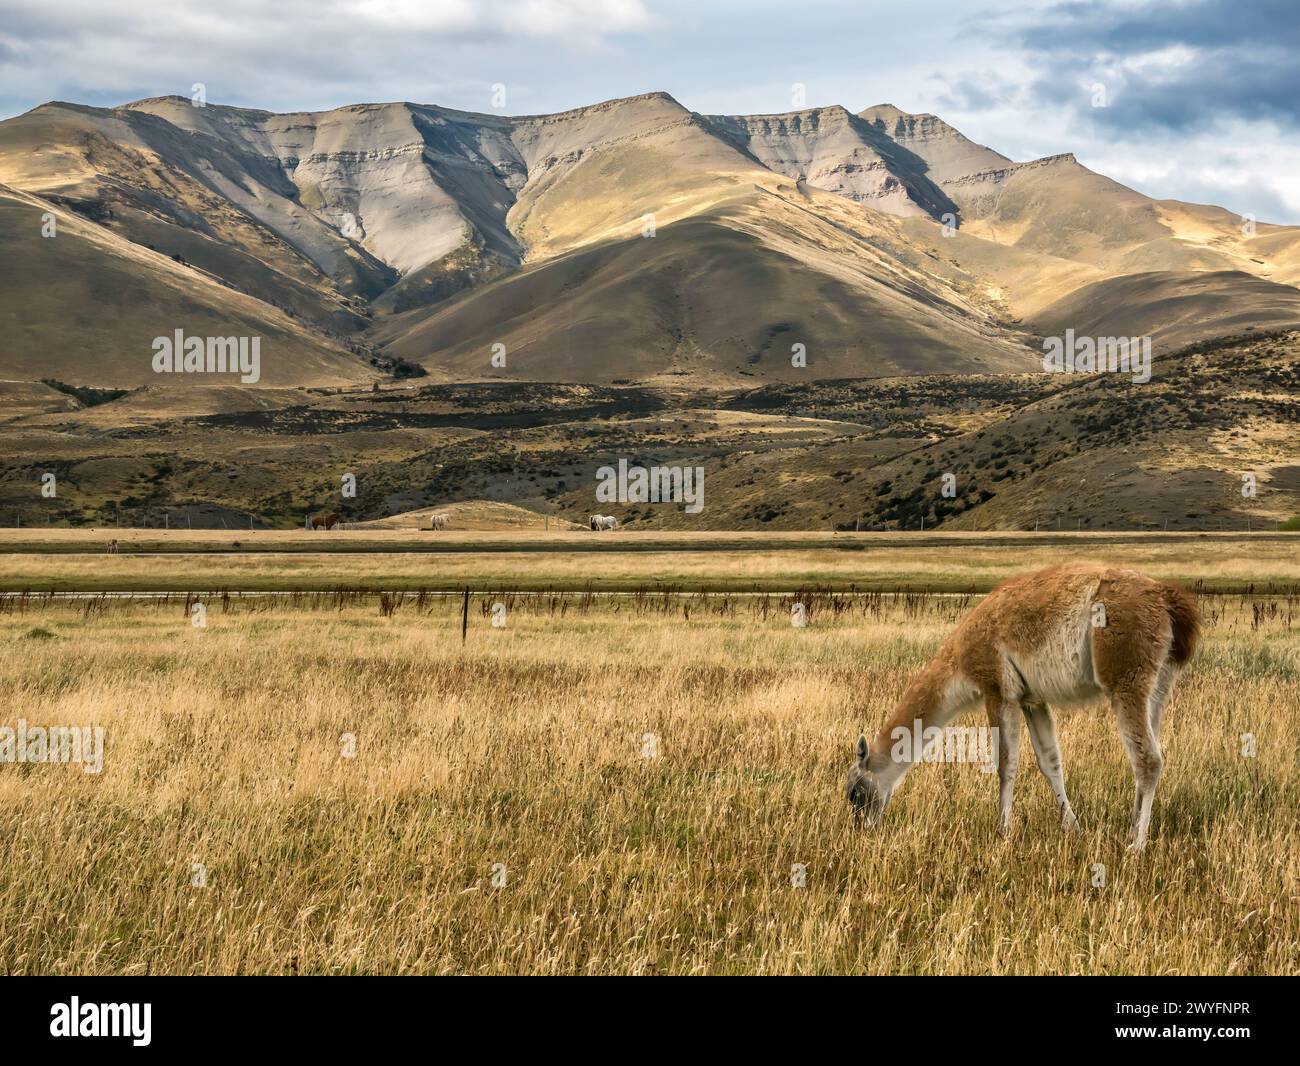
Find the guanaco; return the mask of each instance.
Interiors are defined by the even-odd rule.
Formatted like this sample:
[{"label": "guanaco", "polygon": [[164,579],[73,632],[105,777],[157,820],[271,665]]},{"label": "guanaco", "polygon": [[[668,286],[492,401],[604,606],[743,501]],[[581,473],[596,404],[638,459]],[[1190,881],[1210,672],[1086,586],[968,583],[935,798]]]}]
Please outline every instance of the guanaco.
[{"label": "guanaco", "polygon": [[968,614],[909,685],[887,721],[869,744],[864,733],[857,741],[855,761],[848,774],[847,795],[856,812],[868,823],[878,823],[897,785],[921,754],[890,743],[898,729],[941,727],[982,700],[990,726],[996,728],[999,829],[1009,833],[1020,737],[1019,712],[1023,713],[1036,759],[1059,804],[1064,828],[1078,828],[1066,793],[1052,705],[1069,705],[1102,695],[1108,697],[1132,766],[1136,793],[1128,846],[1140,851],[1146,844],[1153,801],[1163,762],[1159,738],[1162,716],[1179,673],[1198,646],[1200,621],[1195,598],[1183,589],[1156,581],[1134,570],[1071,563],[1018,577],[999,586]]}]

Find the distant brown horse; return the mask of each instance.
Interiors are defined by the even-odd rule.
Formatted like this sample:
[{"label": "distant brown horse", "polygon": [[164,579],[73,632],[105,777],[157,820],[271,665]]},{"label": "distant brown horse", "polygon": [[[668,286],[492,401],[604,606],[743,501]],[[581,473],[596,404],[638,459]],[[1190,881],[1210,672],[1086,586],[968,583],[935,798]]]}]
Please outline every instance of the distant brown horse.
[{"label": "distant brown horse", "polygon": [[310,516],[311,526],[312,529],[321,529],[330,530],[341,521],[343,517],[340,513],[334,512],[321,512],[314,515]]}]

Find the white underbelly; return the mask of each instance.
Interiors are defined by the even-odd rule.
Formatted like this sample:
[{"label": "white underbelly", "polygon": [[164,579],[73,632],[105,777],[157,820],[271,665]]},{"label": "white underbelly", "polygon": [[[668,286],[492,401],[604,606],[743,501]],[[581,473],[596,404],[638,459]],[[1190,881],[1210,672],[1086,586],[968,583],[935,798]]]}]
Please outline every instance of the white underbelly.
[{"label": "white underbelly", "polygon": [[1072,626],[1058,637],[1037,648],[1032,655],[1016,655],[1014,660],[1031,694],[1048,703],[1059,705],[1079,704],[1095,699],[1102,694],[1094,676],[1089,625],[1085,620],[1083,625]]},{"label": "white underbelly", "polygon": [[1033,691],[1042,701],[1057,707],[1067,707],[1081,705],[1094,701],[1103,695],[1102,690],[1095,684],[1069,686],[1065,685],[1034,687]]}]

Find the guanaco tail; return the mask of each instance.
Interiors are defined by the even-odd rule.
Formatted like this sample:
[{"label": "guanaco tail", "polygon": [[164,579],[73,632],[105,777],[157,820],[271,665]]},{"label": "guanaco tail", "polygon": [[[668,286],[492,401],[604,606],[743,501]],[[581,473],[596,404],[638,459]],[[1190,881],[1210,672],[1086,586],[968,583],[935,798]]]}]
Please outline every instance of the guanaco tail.
[{"label": "guanaco tail", "polygon": [[892,742],[900,731],[942,726],[982,701],[991,727],[996,727],[999,826],[1005,834],[1010,829],[1013,792],[1019,757],[1020,713],[1024,716],[1035,757],[1060,806],[1063,827],[1078,827],[1066,793],[1052,705],[1067,705],[1103,695],[1108,697],[1133,769],[1136,791],[1129,844],[1134,851],[1144,848],[1163,759],[1159,739],[1162,715],[1180,671],[1197,647],[1200,624],[1195,598],[1182,589],[1156,581],[1134,570],[1071,563],[1019,577],[1001,585],[968,614],[908,687],[889,718],[871,742],[860,736],[846,791],[857,813],[870,823],[878,822],[896,787],[922,753]]}]

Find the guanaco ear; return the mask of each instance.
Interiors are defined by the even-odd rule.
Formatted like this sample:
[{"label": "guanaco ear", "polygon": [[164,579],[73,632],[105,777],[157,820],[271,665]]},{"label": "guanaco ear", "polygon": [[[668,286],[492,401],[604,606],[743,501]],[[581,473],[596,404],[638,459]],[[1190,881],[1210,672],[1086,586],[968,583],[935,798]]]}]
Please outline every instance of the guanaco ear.
[{"label": "guanaco ear", "polygon": [[865,765],[869,754],[868,743],[864,733],[860,736],[856,746],[856,755],[859,763]]}]

